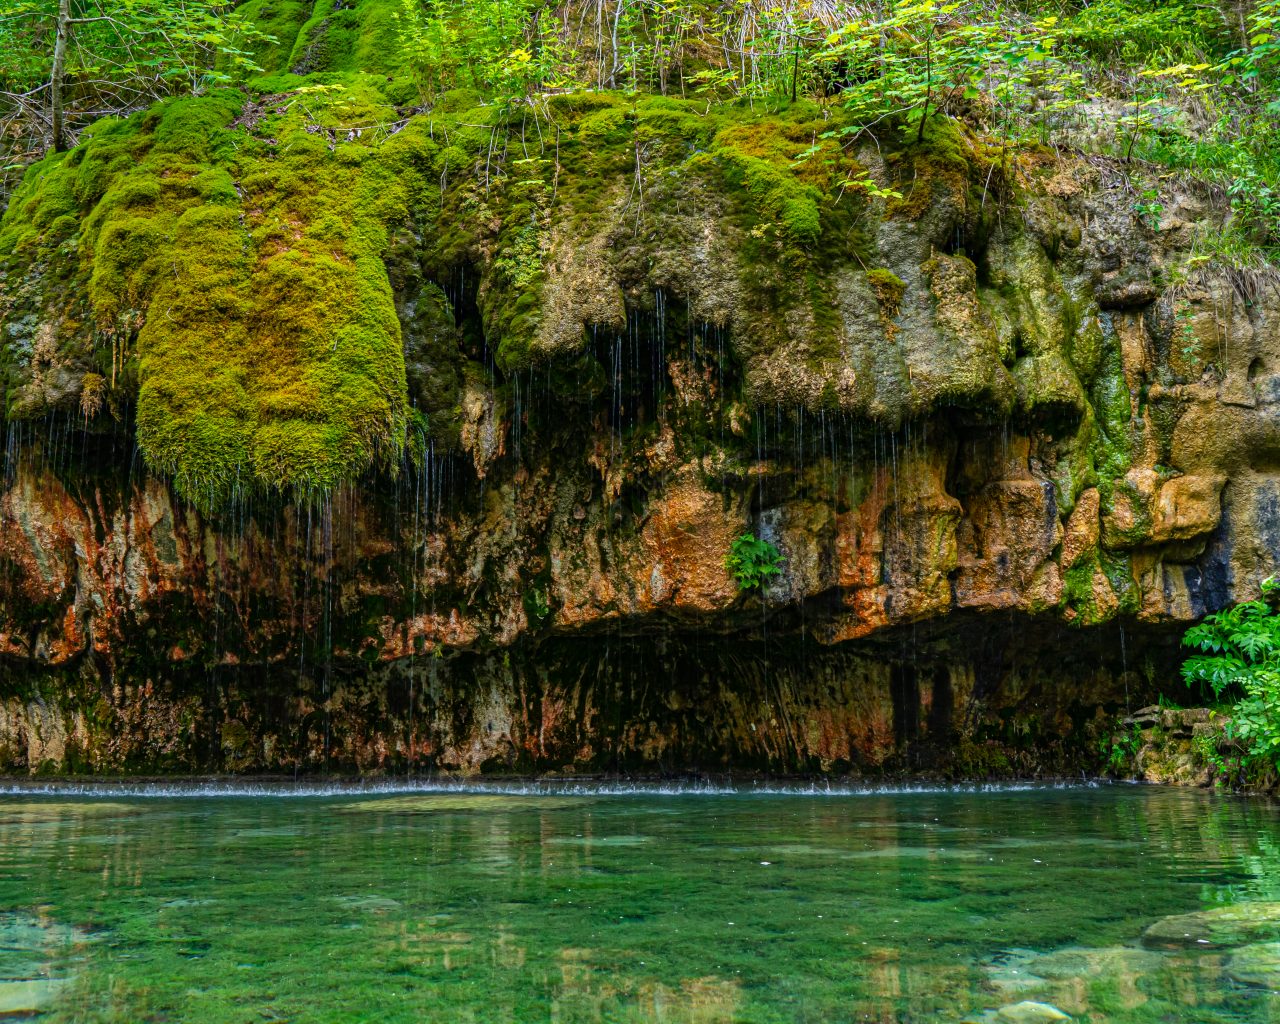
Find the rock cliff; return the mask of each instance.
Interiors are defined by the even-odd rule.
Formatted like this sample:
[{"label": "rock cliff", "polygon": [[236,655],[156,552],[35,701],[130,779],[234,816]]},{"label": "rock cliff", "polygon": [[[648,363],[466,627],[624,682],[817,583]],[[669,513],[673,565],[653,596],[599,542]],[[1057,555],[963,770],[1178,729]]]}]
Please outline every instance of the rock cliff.
[{"label": "rock cliff", "polygon": [[[516,115],[453,93],[431,111],[407,110],[366,84],[176,101],[94,131],[88,141],[31,169],[0,226],[0,330],[7,438],[0,517],[0,768],[13,771],[928,771],[974,776],[1094,770],[1118,714],[1175,683],[1179,636],[1190,620],[1255,592],[1280,553],[1280,293],[1266,276],[1223,270],[1196,254],[1196,233],[1222,216],[1213,196],[1169,183],[1157,221],[1135,209],[1133,167],[1032,151],[1007,152],[941,123],[923,142],[841,138],[839,112],[802,102],[771,112],[660,97],[562,96]],[[732,541],[747,531],[773,542],[786,560],[762,591],[740,592],[724,563]]]}]

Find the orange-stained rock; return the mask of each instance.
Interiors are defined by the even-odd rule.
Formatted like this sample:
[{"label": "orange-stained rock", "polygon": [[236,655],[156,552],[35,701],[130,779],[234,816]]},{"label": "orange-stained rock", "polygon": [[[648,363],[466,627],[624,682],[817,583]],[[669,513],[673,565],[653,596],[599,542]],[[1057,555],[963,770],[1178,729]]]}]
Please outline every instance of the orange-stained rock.
[{"label": "orange-stained rock", "polygon": [[1087,488],[1077,499],[1064,531],[1060,563],[1063,570],[1072,568],[1084,557],[1095,552],[1100,539],[1100,496],[1097,488]]},{"label": "orange-stained rock", "polygon": [[702,486],[697,466],[687,466],[675,474],[661,498],[650,506],[649,515],[641,536],[644,559],[639,566],[639,608],[670,605],[683,611],[709,612],[731,605],[737,594],[736,585],[725,566],[725,557],[733,540],[742,532],[742,522],[726,510],[722,498]]},{"label": "orange-stained rock", "polygon": [[1222,475],[1204,475],[1192,474],[1166,480],[1160,487],[1156,500],[1150,537],[1152,542],[1159,543],[1197,538],[1211,533],[1217,528],[1221,518],[1221,495],[1227,478]]}]

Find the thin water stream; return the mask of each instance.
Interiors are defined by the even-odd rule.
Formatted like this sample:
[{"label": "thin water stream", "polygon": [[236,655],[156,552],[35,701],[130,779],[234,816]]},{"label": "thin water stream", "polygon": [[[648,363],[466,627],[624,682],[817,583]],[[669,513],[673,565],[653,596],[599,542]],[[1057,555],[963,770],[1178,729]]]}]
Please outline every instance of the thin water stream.
[{"label": "thin water stream", "polygon": [[1198,792],[1131,787],[858,790],[818,787],[652,789],[615,786],[513,784],[360,789],[13,788],[0,798],[0,1014],[49,1022],[583,1022],[997,1022],[1051,1020],[1050,1008],[1077,1020],[1198,1024],[1280,1021],[1280,832],[1273,804]]}]

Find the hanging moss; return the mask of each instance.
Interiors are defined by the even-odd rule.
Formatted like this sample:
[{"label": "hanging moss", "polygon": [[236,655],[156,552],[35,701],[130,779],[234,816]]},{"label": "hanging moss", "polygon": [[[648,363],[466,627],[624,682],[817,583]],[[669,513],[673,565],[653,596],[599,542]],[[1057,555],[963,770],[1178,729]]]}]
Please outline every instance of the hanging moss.
[{"label": "hanging moss", "polygon": [[1125,377],[1118,338],[1108,321],[1103,331],[1104,345],[1091,397],[1097,421],[1097,429],[1091,451],[1101,493],[1105,502],[1109,501],[1115,481],[1124,476],[1132,464],[1135,447],[1132,398]]},{"label": "hanging moss", "polygon": [[[407,407],[400,333],[384,263],[387,220],[405,216],[408,187],[369,148],[335,144],[293,110],[273,124],[280,148],[231,128],[243,97],[231,93],[170,102],[95,135],[75,154],[53,159],[30,175],[21,203],[34,209],[25,229],[7,217],[2,253],[48,245],[40,226],[75,207],[81,212],[78,279],[84,283],[98,329],[131,337],[138,368],[137,430],[148,463],[173,477],[180,490],[203,505],[214,505],[236,488],[271,488],[306,494],[324,490],[376,463],[394,464],[403,445]],[[348,95],[308,97],[312,118],[321,106],[334,119],[368,113],[372,98],[354,87]]]}]

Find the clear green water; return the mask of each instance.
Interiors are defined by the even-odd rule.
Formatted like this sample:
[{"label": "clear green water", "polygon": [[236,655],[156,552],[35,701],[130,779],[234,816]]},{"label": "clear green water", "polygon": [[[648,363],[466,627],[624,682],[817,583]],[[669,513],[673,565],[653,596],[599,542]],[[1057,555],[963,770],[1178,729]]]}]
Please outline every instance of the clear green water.
[{"label": "clear green water", "polygon": [[1079,1020],[1118,1022],[1255,1022],[1280,1020],[1280,998],[1267,988],[1280,974],[1232,978],[1240,944],[1146,950],[1142,931],[1161,918],[1228,904],[1254,904],[1251,940],[1279,938],[1280,894],[1280,819],[1272,804],[1194,792],[1108,786],[1101,788],[820,795],[520,792],[508,790],[321,796],[0,796],[0,1011],[45,1021],[320,1022],[877,1022],[994,1020],[995,1010],[1025,1000],[1048,1003]]}]

